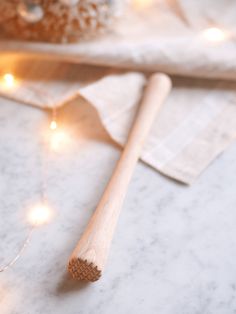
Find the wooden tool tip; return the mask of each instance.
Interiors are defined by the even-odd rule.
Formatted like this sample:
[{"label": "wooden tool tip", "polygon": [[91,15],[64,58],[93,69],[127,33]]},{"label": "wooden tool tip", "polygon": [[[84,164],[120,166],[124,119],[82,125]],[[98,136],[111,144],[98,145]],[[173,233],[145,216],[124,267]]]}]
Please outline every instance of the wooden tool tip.
[{"label": "wooden tool tip", "polygon": [[87,260],[83,260],[79,258],[72,258],[69,262],[68,266],[68,270],[71,274],[74,279],[75,279],[92,282],[97,281],[101,276],[101,270],[98,269],[93,263],[89,263]]},{"label": "wooden tool tip", "polygon": [[160,72],[156,73],[155,73],[150,76],[150,80],[155,80],[159,81],[159,83],[163,82],[162,83],[167,85],[170,89],[172,85],[172,83],[171,78],[167,75],[163,73],[158,73]]}]

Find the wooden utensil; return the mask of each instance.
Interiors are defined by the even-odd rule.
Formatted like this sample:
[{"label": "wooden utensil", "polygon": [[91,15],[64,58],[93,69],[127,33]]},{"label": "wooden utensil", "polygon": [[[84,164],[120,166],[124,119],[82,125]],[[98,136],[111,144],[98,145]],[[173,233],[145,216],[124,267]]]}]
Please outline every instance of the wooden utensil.
[{"label": "wooden utensil", "polygon": [[74,278],[81,280],[91,281],[95,281],[99,279],[104,269],[115,228],[129,183],[136,164],[140,156],[142,147],[147,136],[155,119],[156,115],[167,96],[171,88],[171,82],[168,76],[164,74],[157,73],[152,75],[149,81],[137,115],[130,132],[124,149],[120,159],[118,162],[113,174],[97,207],[89,222],[87,227],[78,243],[69,260],[68,269]]}]

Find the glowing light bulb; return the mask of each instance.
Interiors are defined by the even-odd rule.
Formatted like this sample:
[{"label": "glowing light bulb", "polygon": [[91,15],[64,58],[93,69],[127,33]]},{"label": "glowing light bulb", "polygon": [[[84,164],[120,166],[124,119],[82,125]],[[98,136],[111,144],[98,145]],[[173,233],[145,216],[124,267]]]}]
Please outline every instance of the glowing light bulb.
[{"label": "glowing light bulb", "polygon": [[153,4],[154,0],[133,0],[133,5],[135,8],[141,10],[139,9],[144,9],[149,7]]},{"label": "glowing light bulb", "polygon": [[10,74],[11,73],[7,73],[3,75],[3,83],[6,87],[10,88],[14,86],[15,84],[15,79],[14,75]]},{"label": "glowing light bulb", "polygon": [[205,30],[204,29],[203,36],[208,40],[214,42],[219,42],[225,40],[228,36],[228,34],[222,30],[216,27],[212,27]]},{"label": "glowing light bulb", "polygon": [[66,143],[68,139],[68,135],[65,131],[61,130],[58,130],[54,132],[53,133],[51,136],[51,148],[54,150],[58,150],[62,145]]},{"label": "glowing light bulb", "polygon": [[42,225],[48,223],[52,215],[52,211],[51,210],[47,205],[43,204],[41,204],[34,206],[29,212],[28,218],[29,222],[33,225]]},{"label": "glowing light bulb", "polygon": [[57,122],[54,120],[52,120],[50,124],[50,129],[52,130],[56,130],[57,128]]}]

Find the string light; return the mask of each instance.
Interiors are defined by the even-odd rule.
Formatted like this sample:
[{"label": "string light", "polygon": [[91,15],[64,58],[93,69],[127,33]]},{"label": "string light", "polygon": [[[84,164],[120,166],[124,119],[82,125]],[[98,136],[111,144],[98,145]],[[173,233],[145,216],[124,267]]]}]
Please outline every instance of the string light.
[{"label": "string light", "polygon": [[132,1],[134,8],[139,10],[144,9],[149,7],[153,4],[154,0],[134,0]]},{"label": "string light", "polygon": [[215,27],[211,27],[203,31],[203,34],[204,38],[210,41],[215,42],[220,42],[225,40],[228,36],[228,34],[226,32],[219,28]]},{"label": "string light", "polygon": [[37,226],[45,224],[49,222],[52,216],[52,210],[45,204],[38,204],[30,209],[28,216],[29,223],[34,226]]},{"label": "string light", "polygon": [[13,259],[5,265],[0,267],[0,273],[5,271],[11,267],[17,262],[24,252],[26,248],[30,242],[34,228],[35,227],[32,227],[29,232],[26,238],[19,251]]},{"label": "string light", "polygon": [[64,144],[68,142],[69,137],[67,132],[63,129],[61,127],[59,128],[57,120],[57,114],[56,107],[53,107],[52,114],[52,119],[49,127],[52,132],[51,133],[49,136],[50,136],[50,146],[53,151],[58,151]]},{"label": "string light", "polygon": [[3,266],[0,267],[0,273],[5,271],[14,265],[19,259],[23,254],[28,245],[29,245],[34,229],[38,226],[45,224],[49,222],[52,216],[52,211],[47,205],[43,204],[39,204],[31,208],[29,212],[28,217],[29,222],[32,226],[28,234],[19,251],[13,259],[9,262]]},{"label": "string light", "polygon": [[57,108],[54,106],[53,105],[52,112],[52,120],[50,124],[50,128],[52,131],[56,130],[58,126],[57,121]]},{"label": "string light", "polygon": [[50,129],[52,130],[56,130],[57,128],[57,122],[54,120],[52,120],[50,124]]},{"label": "string light", "polygon": [[[28,212],[28,221],[31,226],[31,228],[23,244],[17,254],[6,264],[0,267],[0,273],[5,271],[13,266],[23,254],[26,248],[29,244],[32,236],[33,231],[37,227],[44,224],[48,223],[51,219],[53,215],[51,208],[47,204],[45,200],[45,184],[43,184],[42,189],[42,199],[43,199],[42,203],[36,205],[30,208]],[[67,137],[67,134],[62,130],[57,130],[58,126],[56,118],[57,117],[56,108],[53,108],[52,119],[50,126],[50,130],[52,131],[51,138],[51,144],[53,149],[57,149],[61,144]],[[2,78],[2,82],[3,80],[5,86],[10,87],[14,86],[15,83],[15,79],[13,75],[7,72]]]},{"label": "string light", "polygon": [[5,87],[10,88],[14,87],[15,83],[15,79],[14,75],[10,73],[7,73],[3,75],[3,82],[2,82]]},{"label": "string light", "polygon": [[51,136],[51,146],[52,150],[56,151],[60,149],[63,145],[64,144],[68,141],[68,134],[63,130],[55,130]]}]

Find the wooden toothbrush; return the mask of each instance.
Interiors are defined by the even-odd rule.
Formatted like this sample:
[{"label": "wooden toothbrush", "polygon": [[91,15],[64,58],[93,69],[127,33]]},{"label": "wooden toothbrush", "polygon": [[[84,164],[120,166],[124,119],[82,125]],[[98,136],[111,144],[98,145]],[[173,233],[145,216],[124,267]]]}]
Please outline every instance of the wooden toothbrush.
[{"label": "wooden toothbrush", "polygon": [[170,91],[171,87],[171,80],[166,74],[156,73],[150,77],[139,109],[130,131],[126,144],[109,182],[96,209],[69,260],[68,269],[74,278],[92,282],[98,280],[103,272],[109,251],[114,232],[122,206],[135,166],[140,156],[143,145],[159,110],[164,102]]}]

